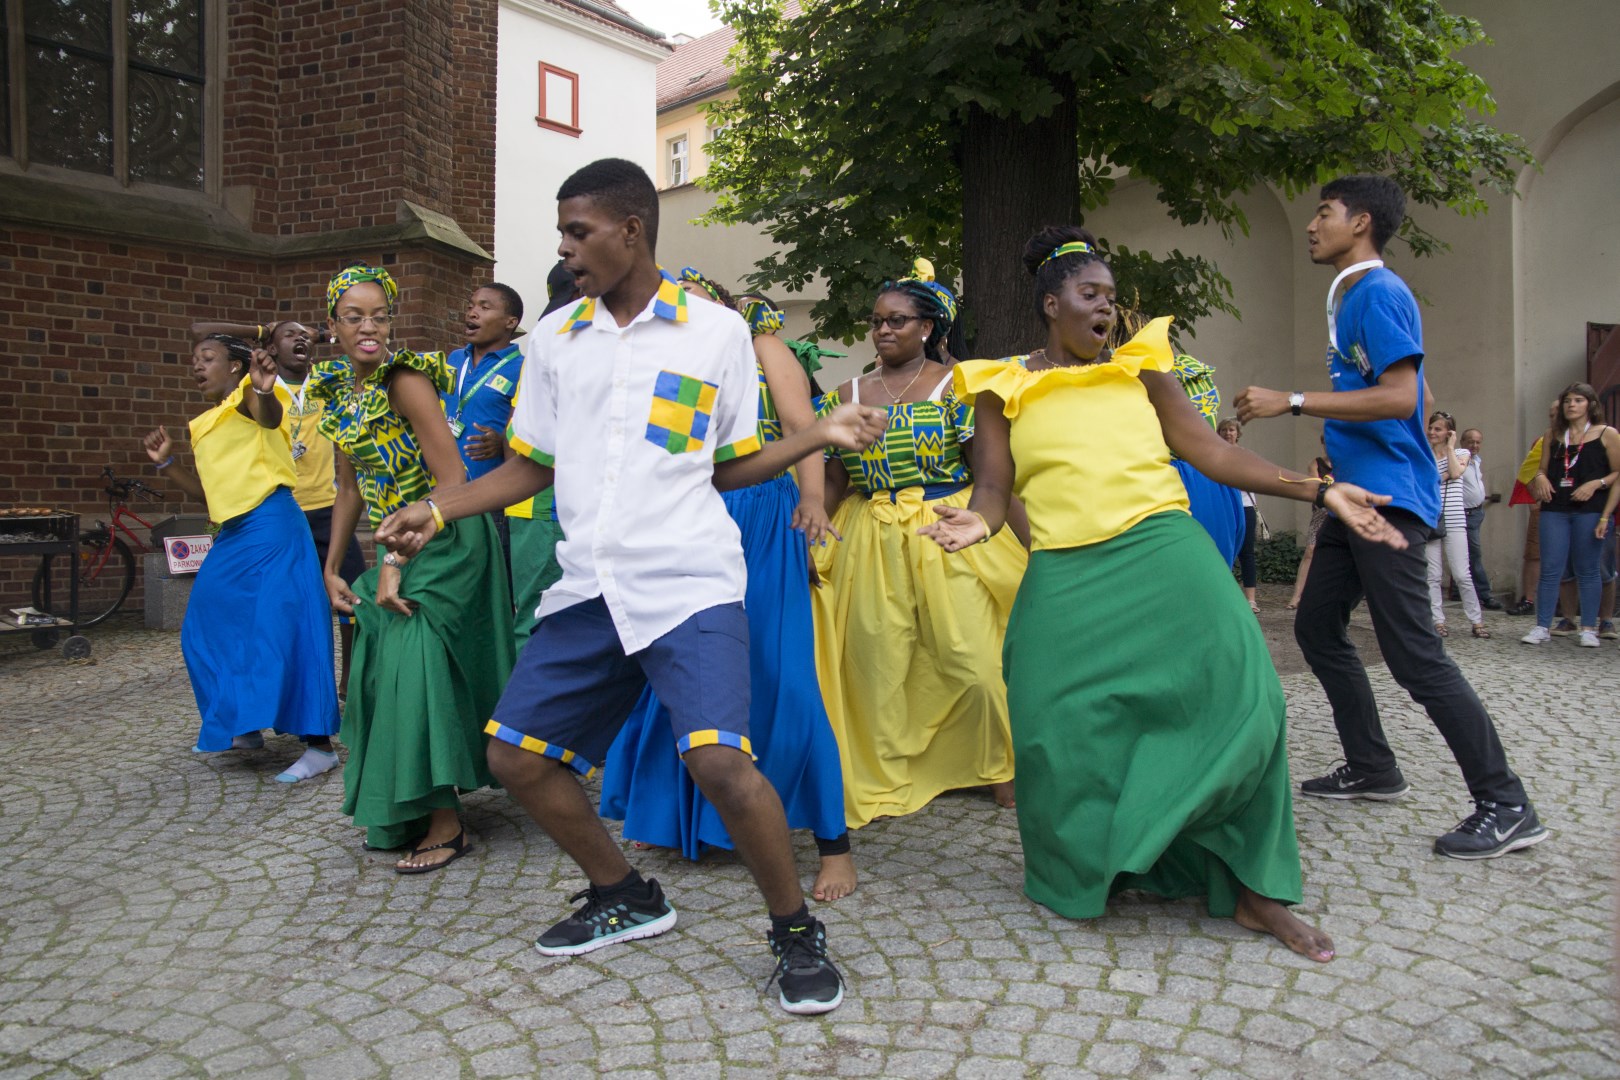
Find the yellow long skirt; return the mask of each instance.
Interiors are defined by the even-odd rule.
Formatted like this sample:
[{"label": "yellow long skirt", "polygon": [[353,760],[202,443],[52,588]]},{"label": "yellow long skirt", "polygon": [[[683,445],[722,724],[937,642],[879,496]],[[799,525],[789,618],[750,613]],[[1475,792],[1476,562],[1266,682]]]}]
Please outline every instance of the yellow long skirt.
[{"label": "yellow long skirt", "polygon": [[1001,660],[1005,626],[1029,557],[1009,528],[990,541],[951,555],[916,530],[936,520],[933,505],[967,506],[972,487],[926,502],[919,487],[870,498],[860,492],[844,500],[833,519],[842,540],[814,550],[821,583],[813,592],[818,678],[842,757],[847,825],[855,829],[878,817],[911,814],[945,791],[1008,781],[1014,776],[1012,743]]}]

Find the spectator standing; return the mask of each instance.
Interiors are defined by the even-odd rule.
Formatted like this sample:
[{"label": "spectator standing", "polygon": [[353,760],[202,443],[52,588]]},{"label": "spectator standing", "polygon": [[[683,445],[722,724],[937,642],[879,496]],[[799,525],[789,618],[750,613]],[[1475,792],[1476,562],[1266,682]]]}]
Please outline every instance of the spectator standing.
[{"label": "spectator standing", "polygon": [[1480,451],[1483,436],[1479,428],[1468,428],[1461,433],[1460,446],[1470,455],[1462,480],[1462,489],[1466,527],[1468,564],[1475,592],[1482,608],[1486,610],[1502,610],[1502,605],[1495,597],[1482,559],[1480,535],[1488,493],[1483,478],[1483,467]]}]

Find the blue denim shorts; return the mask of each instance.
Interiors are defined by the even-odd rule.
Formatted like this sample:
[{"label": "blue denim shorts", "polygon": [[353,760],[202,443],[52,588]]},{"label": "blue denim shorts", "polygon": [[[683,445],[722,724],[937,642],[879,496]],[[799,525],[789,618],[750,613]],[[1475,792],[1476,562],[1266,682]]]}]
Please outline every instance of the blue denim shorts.
[{"label": "blue denim shorts", "polygon": [[725,745],[752,755],[749,733],[750,677],[749,628],[743,605],[735,602],[701,610],[636,654],[625,654],[605,601],[598,597],[549,614],[539,622],[519,658],[485,733],[505,742],[560,761],[587,777],[599,766],[644,689],[650,686],[668,710],[679,754],[703,745]]}]

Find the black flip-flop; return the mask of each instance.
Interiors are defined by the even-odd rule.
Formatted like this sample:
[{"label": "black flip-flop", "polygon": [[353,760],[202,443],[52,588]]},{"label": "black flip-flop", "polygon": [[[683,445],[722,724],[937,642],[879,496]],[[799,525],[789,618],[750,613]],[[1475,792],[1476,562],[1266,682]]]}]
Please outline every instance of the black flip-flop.
[{"label": "black flip-flop", "polygon": [[402,875],[423,874],[439,870],[455,861],[472,850],[472,846],[466,839],[464,826],[451,841],[428,847],[415,848],[407,858],[414,859],[422,854],[448,848],[454,852],[450,857],[440,862],[429,865],[414,867],[395,866],[395,872]]}]

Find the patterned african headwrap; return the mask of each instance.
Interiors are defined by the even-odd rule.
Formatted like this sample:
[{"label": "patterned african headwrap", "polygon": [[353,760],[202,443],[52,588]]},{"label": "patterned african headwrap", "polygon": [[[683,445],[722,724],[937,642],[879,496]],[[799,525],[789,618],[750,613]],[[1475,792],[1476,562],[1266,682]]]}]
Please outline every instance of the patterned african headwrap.
[{"label": "patterned african headwrap", "polygon": [[751,297],[743,302],[741,312],[748,324],[752,334],[756,336],[773,333],[785,326],[785,317],[782,311],[763,298]]},{"label": "patterned african headwrap", "polygon": [[1042,266],[1056,258],[1073,254],[1094,254],[1095,250],[1091,245],[1083,241],[1073,241],[1061,245],[1053,250],[1040,264]]},{"label": "patterned african headwrap", "polygon": [[334,315],[340,299],[346,291],[356,285],[369,282],[377,283],[383,288],[390,310],[397,300],[399,289],[391,274],[385,269],[356,264],[344,269],[332,278],[327,287],[327,295],[329,316]]},{"label": "patterned african headwrap", "polygon": [[704,289],[715,302],[725,305],[725,301],[717,286],[708,278],[694,267],[686,266],[681,269],[677,275],[679,280],[693,283]]},{"label": "patterned african headwrap", "polygon": [[1179,354],[1173,361],[1172,372],[1185,393],[1213,428],[1217,427],[1221,396],[1214,380],[1215,369],[1189,355]]},{"label": "patterned african headwrap", "polygon": [[936,329],[941,339],[945,337],[956,320],[959,308],[956,296],[950,289],[934,280],[934,269],[930,261],[919,257],[914,262],[912,276],[885,283],[881,291],[897,288],[931,304],[935,313],[927,315],[938,324]]}]

